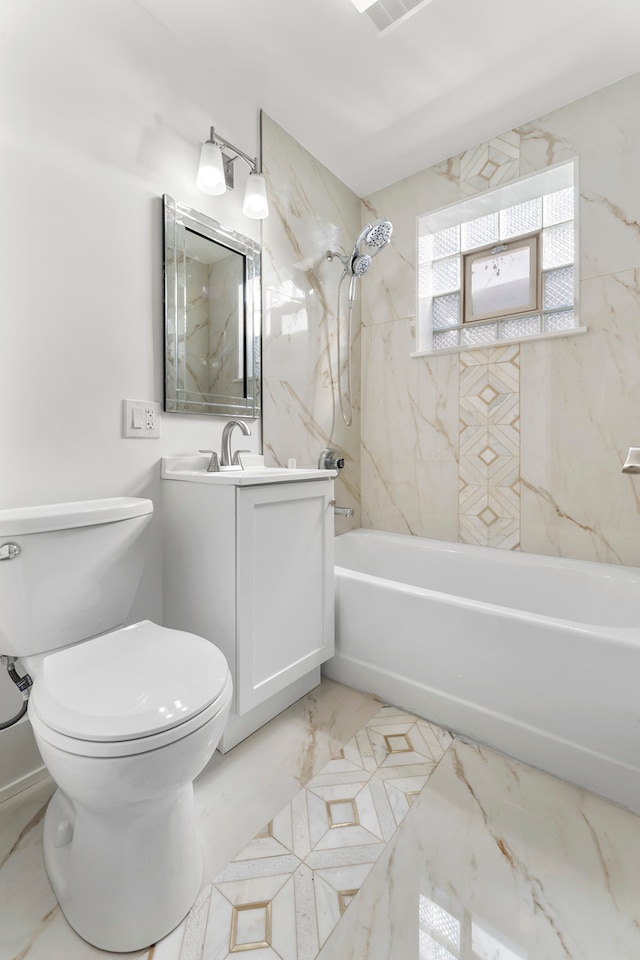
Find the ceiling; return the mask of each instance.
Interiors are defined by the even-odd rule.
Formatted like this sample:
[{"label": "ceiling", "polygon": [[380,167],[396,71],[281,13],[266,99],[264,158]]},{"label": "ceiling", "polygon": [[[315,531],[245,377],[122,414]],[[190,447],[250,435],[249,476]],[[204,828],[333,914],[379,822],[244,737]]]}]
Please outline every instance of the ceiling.
[{"label": "ceiling", "polygon": [[236,102],[262,108],[361,197],[504,131],[535,118],[640,70],[640,0],[432,0],[383,34],[379,33],[367,14],[360,14],[348,0],[137,0],[208,70],[217,91],[232,88]]}]

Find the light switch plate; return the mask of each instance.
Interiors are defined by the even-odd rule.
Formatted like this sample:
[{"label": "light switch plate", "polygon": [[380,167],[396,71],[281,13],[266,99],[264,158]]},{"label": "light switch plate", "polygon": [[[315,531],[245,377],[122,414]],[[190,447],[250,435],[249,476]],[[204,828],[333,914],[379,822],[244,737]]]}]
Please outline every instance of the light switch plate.
[{"label": "light switch plate", "polygon": [[123,399],[123,437],[130,438],[150,439],[159,438],[161,434],[161,404],[154,401],[144,401]]}]

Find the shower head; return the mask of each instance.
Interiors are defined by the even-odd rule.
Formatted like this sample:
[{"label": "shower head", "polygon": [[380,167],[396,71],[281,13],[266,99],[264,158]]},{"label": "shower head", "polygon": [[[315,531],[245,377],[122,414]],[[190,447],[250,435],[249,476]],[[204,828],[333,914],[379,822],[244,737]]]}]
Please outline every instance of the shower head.
[{"label": "shower head", "polygon": [[368,225],[365,229],[364,241],[368,247],[376,249],[376,252],[390,242],[390,240],[393,228],[391,222],[387,220],[381,220],[372,225]]},{"label": "shower head", "polygon": [[[359,276],[363,274],[370,268],[372,260],[390,241],[392,230],[392,223],[387,220],[380,220],[373,224],[367,224],[357,238],[347,269],[352,276]],[[361,254],[361,247],[363,243],[371,250],[371,254]]]},{"label": "shower head", "polygon": [[360,255],[359,253],[352,257],[351,266],[351,274],[356,277],[361,276],[368,271],[372,264],[372,258],[367,254]]},{"label": "shower head", "polygon": [[[333,251],[327,251],[327,259],[332,260],[335,256],[343,263],[345,276],[356,278],[365,274],[371,267],[373,258],[389,243],[393,229],[391,222],[387,220],[379,220],[374,223],[367,224],[358,236],[350,256],[344,256]],[[361,253],[363,243],[372,253]]]}]

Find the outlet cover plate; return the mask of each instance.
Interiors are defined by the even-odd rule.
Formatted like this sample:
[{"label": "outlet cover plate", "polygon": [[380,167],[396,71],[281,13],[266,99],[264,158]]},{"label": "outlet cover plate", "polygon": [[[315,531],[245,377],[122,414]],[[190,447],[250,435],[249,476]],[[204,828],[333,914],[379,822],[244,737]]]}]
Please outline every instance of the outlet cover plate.
[{"label": "outlet cover plate", "polygon": [[161,437],[161,407],[160,402],[123,399],[123,438],[155,439]]}]

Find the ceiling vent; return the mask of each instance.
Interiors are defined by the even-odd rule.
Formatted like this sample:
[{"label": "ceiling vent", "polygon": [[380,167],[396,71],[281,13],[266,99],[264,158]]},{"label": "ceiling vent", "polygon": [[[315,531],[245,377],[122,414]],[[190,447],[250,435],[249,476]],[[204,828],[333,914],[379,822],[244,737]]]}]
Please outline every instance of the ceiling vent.
[{"label": "ceiling vent", "polygon": [[379,31],[383,32],[395,25],[422,7],[427,5],[432,0],[375,0],[365,11]]}]

